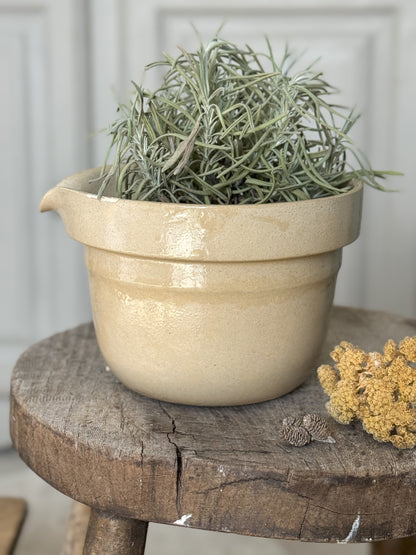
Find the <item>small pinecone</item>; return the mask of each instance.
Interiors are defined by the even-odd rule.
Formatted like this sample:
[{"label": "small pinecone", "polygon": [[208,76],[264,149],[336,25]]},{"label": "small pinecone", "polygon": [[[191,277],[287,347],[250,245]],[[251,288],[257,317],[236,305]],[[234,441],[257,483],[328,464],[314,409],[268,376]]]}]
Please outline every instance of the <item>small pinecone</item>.
[{"label": "small pinecone", "polygon": [[302,426],[307,430],[313,440],[324,442],[333,443],[336,441],[332,438],[330,430],[326,421],[324,418],[317,414],[306,414],[303,418],[302,422]]},{"label": "small pinecone", "polygon": [[[311,435],[304,427],[286,423],[286,425],[284,420],[280,431],[281,438],[287,443],[294,446],[298,447],[306,445],[311,442]],[[285,419],[286,420],[290,419]]]},{"label": "small pinecone", "polygon": [[282,426],[292,426],[299,427],[303,426],[302,419],[302,417],[298,417],[288,416],[290,417],[285,417],[282,422]]}]

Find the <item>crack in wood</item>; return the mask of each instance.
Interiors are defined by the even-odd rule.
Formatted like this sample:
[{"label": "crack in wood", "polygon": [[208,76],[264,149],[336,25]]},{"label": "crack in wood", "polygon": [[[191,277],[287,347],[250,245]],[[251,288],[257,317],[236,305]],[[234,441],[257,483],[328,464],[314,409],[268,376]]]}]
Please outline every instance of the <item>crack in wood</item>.
[{"label": "crack in wood", "polygon": [[182,453],[180,448],[177,444],[172,438],[177,432],[175,419],[171,416],[164,406],[159,401],[159,405],[162,411],[169,419],[171,423],[172,431],[167,433],[166,434],[168,441],[175,449],[176,461],[176,509],[179,517],[181,516],[182,512],[181,506],[182,502],[182,488],[183,462]]},{"label": "crack in wood", "polygon": [[310,501],[308,501],[306,506],[302,521],[300,525],[300,526],[298,538],[300,541],[303,533],[303,530],[310,504]]},{"label": "crack in wood", "polygon": [[[318,510],[326,511],[332,514],[338,515],[343,517],[347,515],[347,517],[356,515],[356,513],[347,512],[347,513],[326,507],[313,502],[310,498],[297,492],[292,490],[291,493],[293,493],[302,499],[306,500],[309,506],[315,509],[320,509]],[[376,516],[384,516],[388,517],[390,513],[390,509],[382,512],[364,512],[360,511],[361,516],[367,516],[371,517]]]},{"label": "crack in wood", "polygon": [[123,402],[120,402],[119,411],[120,409],[120,430],[123,431],[124,431],[125,423],[125,419]]},{"label": "crack in wood", "polygon": [[227,487],[246,483],[267,482],[272,482],[276,483],[281,486],[286,484],[286,480],[281,480],[277,478],[273,477],[266,477],[243,478],[227,482],[222,482],[217,486],[202,490],[197,490],[188,492],[197,495],[204,495],[213,491],[217,491],[225,489]]},{"label": "crack in wood", "polygon": [[143,476],[143,472],[144,456],[144,443],[145,442],[141,441],[140,458],[140,463],[142,470],[142,474]]},{"label": "crack in wood", "polygon": [[343,471],[345,477],[346,476],[348,475],[348,473],[344,463],[337,452],[334,450],[333,449],[333,453],[336,459],[339,463]]}]

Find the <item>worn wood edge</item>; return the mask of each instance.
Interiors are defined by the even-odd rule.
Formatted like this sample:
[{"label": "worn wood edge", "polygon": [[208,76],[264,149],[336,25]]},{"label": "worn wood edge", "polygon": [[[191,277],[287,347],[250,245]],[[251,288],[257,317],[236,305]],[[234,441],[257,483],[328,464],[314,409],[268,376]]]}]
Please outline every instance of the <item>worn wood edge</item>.
[{"label": "worn wood edge", "polygon": [[25,500],[20,498],[0,498],[0,555],[11,555],[13,552],[16,545],[23,525],[27,514],[27,504]]},{"label": "worn wood edge", "polygon": [[[11,389],[10,398],[10,412],[12,416],[10,426],[12,442],[15,449],[26,465],[45,481],[57,490],[78,502],[93,509],[109,513],[115,512],[122,517],[169,524],[176,520],[176,497],[169,494],[171,489],[168,485],[163,489],[164,497],[167,502],[166,516],[160,520],[154,515],[149,515],[146,511],[151,510],[151,501],[137,498],[137,507],[129,508],[112,500],[111,504],[97,501],[97,496],[94,492],[90,495],[84,491],[74,491],[73,483],[61,469],[59,462],[68,467],[76,468],[89,466],[91,459],[95,459],[95,474],[99,468],[105,468],[108,475],[108,466],[112,467],[114,475],[123,475],[126,469],[126,462],[135,473],[136,479],[140,482],[143,466],[130,458],[110,458],[104,449],[102,452],[90,449],[88,445],[59,433],[39,422],[31,422],[32,417],[16,399]],[[172,459],[169,461],[165,459],[151,459],[148,466],[164,468],[165,472],[160,472],[160,478],[167,477],[166,470],[175,477],[177,460],[172,445]],[[52,445],[52,454],[59,453],[59,459],[55,459],[55,465],[48,465],[47,457],[51,454],[48,449],[43,448]],[[22,433],[25,430],[30,430],[30,441],[26,443]],[[25,447],[36,444],[40,447],[38,453],[34,454],[32,450]],[[172,467],[166,468],[170,461]],[[169,478],[169,483],[173,481]]]},{"label": "worn wood edge", "polygon": [[[131,518],[144,521],[178,525],[193,528],[233,533],[252,536],[264,537],[260,526],[255,530],[248,525],[240,526],[231,524],[225,528],[222,523],[223,515],[218,507],[215,521],[211,519],[209,527],[201,521],[200,508],[197,503],[190,505],[180,501],[187,493],[177,489],[179,480],[179,488],[183,488],[183,483],[186,478],[186,457],[183,461],[178,473],[178,466],[172,465],[171,474],[166,481],[166,475],[163,471],[155,477],[164,496],[165,502],[164,511],[159,510],[155,513],[151,494],[147,497],[137,497],[135,506],[127,507],[122,504],[122,499],[115,498],[108,500],[99,499],[98,492],[76,492],[70,480],[63,480],[61,470],[51,465],[56,474],[48,474],[45,470],[47,463],[48,453],[44,450],[45,460],[33,460],[30,453],[21,448],[19,441],[19,430],[21,423],[27,416],[13,409],[15,416],[13,437],[15,446],[26,464],[52,486],[68,496],[99,511],[117,514],[125,518]],[[294,494],[297,502],[292,505],[293,512],[301,513],[303,517],[291,531],[286,528],[284,522],[267,537],[329,543],[369,542],[390,539],[390,535],[377,533],[377,524],[373,526],[374,533],[371,538],[361,535],[359,529],[355,530],[354,524],[357,520],[357,514],[339,514],[328,511],[324,512],[326,520],[325,529],[333,528],[333,536],[319,536],[319,530],[304,536],[304,522],[309,512],[322,509],[319,505],[319,500],[305,500],[300,493]],[[56,438],[51,430],[46,430],[51,439],[45,439],[45,444],[50,442],[55,445],[55,452],[59,448],[60,460],[66,460],[68,465],[77,467],[83,459],[91,457],[81,444],[74,450],[74,443],[65,438],[57,446]],[[235,485],[246,482],[250,486],[253,502],[267,505],[269,501],[267,497],[261,498],[256,485],[266,481],[280,482],[283,490],[289,487],[284,477],[265,475],[255,479],[242,479],[234,481]],[[116,466],[108,472],[108,457],[104,454],[99,454],[102,458],[101,462],[96,458],[96,468],[105,467],[109,477],[116,476],[121,472],[126,472],[125,461],[110,461]],[[361,495],[365,495],[366,487],[370,488],[374,477],[362,476]],[[404,537],[416,534],[416,519],[413,519],[411,526],[401,532]],[[206,461],[198,468],[197,461],[193,460],[194,472],[207,472],[208,465]],[[338,529],[341,517],[351,523],[351,529]],[[328,481],[335,483],[337,478],[331,474],[322,478],[328,488]],[[381,516],[380,529],[391,511],[387,508]],[[404,476],[396,475],[394,480],[401,481]],[[176,480],[176,487],[173,491],[170,487]],[[78,455],[79,460],[74,462],[74,454]],[[239,510],[237,497],[235,511]],[[33,440],[38,436],[34,429]],[[140,471],[135,479],[140,480]],[[384,495],[382,489],[378,495]],[[16,403],[12,396],[11,403]],[[293,474],[290,479],[297,479]],[[43,428],[40,433],[46,434]],[[39,468],[43,463],[45,468]],[[345,478],[338,475],[338,479]],[[415,515],[416,509],[411,514]]]}]

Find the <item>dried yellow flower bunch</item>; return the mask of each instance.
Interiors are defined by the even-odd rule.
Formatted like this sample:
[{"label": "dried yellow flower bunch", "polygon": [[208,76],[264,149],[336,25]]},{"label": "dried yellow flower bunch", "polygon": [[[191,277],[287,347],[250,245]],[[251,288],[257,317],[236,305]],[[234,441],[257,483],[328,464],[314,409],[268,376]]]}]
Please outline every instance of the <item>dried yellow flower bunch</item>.
[{"label": "dried yellow flower bunch", "polygon": [[318,377],[323,388],[330,398],[326,406],[328,412],[334,419],[343,424],[348,424],[354,420],[361,420],[364,429],[378,441],[390,442],[396,447],[402,449],[416,447],[416,336],[403,339],[398,345],[391,339],[385,344],[383,353],[373,352],[368,353],[348,342],[341,342],[330,355],[336,366],[322,365],[318,368]]}]

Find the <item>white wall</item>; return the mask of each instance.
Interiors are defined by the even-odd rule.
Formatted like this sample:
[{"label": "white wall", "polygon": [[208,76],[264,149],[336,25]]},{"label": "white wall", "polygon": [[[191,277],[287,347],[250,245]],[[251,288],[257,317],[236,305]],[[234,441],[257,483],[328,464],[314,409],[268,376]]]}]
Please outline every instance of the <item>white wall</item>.
[{"label": "white wall", "polygon": [[354,137],[377,168],[402,170],[406,176],[386,184],[401,188],[399,193],[387,194],[366,190],[361,239],[345,250],[336,297],[338,303],[396,312],[416,319],[416,188],[414,181],[416,110],[416,3],[412,0],[291,0],[227,0],[88,0],[0,0],[0,175],[3,197],[3,212],[0,224],[2,251],[0,334],[0,392],[7,392],[12,364],[25,346],[42,337],[90,318],[87,282],[80,246],[68,239],[56,215],[38,213],[38,205],[43,193],[66,175],[102,162],[106,146],[105,136],[90,136],[115,118],[116,101],[128,95],[130,79],[141,80],[143,64],[160,57],[163,49],[175,53],[177,43],[193,48],[197,40],[189,24],[191,20],[208,39],[225,19],[224,36],[238,42],[248,42],[260,48],[266,33],[277,50],[287,41],[296,52],[308,48],[304,61],[321,56],[320,64],[329,79],[342,89],[340,100],[365,112]]}]

